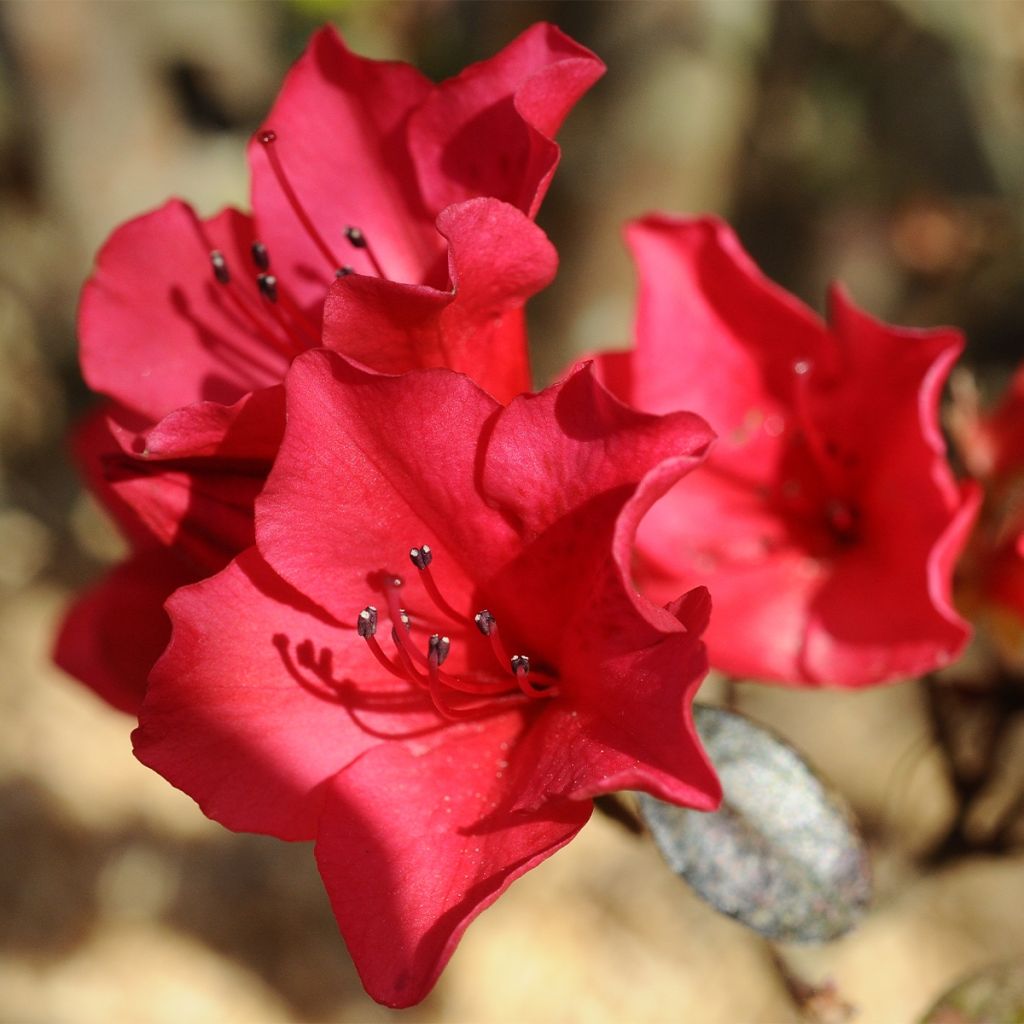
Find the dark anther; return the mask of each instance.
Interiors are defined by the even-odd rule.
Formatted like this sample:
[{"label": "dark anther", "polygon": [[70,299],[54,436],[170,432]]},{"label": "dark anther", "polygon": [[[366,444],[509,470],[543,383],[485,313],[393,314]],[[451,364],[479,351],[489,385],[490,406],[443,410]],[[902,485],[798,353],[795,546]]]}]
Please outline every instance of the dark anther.
[{"label": "dark anther", "polygon": [[260,271],[265,271],[269,270],[270,264],[270,260],[268,251],[265,245],[258,241],[254,241],[251,245],[250,249],[253,262]]},{"label": "dark anther", "polygon": [[428,645],[428,656],[432,662],[438,666],[444,662],[448,655],[450,648],[450,638],[446,636],[442,636],[438,634],[434,634],[429,638]]},{"label": "dark anther", "polygon": [[257,280],[261,294],[271,302],[277,303],[277,281],[275,276],[270,274],[258,274]]},{"label": "dark anther", "polygon": [[230,281],[230,274],[224,257],[221,251],[217,250],[212,250],[209,256],[216,280],[222,284],[228,284]]},{"label": "dark anther", "polygon": [[522,672],[527,674],[530,669],[530,664],[528,656],[522,655],[515,655],[511,657],[511,668],[514,673]]},{"label": "dark anther", "polygon": [[365,237],[362,231],[358,227],[350,226],[345,229],[345,234],[349,242],[354,248],[361,249],[365,249],[367,245]]},{"label": "dark anther", "polygon": [[345,265],[338,268],[335,272],[335,278],[341,278],[349,276],[354,273],[354,268],[349,265]]},{"label": "dark anther", "polygon": [[261,132],[258,137],[260,142],[265,145],[272,143],[276,140],[277,136],[275,131],[268,129]]},{"label": "dark anther", "polygon": [[485,637],[489,637],[496,623],[495,617],[487,609],[483,609],[474,616],[474,621],[478,629]]},{"label": "dark anther", "polygon": [[378,619],[378,613],[376,607],[371,605],[363,609],[359,614],[357,621],[357,631],[359,636],[365,638],[374,636],[376,632]]},{"label": "dark anther", "polygon": [[421,570],[426,569],[430,564],[432,560],[432,552],[429,546],[425,544],[417,548],[415,547],[410,550],[409,555],[414,566]]}]

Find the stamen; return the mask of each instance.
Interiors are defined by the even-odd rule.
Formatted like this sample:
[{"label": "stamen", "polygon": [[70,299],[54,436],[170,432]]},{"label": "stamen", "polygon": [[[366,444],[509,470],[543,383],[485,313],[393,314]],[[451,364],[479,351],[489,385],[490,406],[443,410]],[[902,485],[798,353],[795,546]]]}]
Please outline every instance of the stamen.
[{"label": "stamen", "polygon": [[268,251],[265,245],[257,240],[251,243],[250,251],[253,262],[257,269],[264,272],[268,271],[270,267],[270,260]]},{"label": "stamen", "polygon": [[366,254],[378,276],[383,279],[388,279],[382,267],[371,247],[364,233],[360,228],[352,226],[348,226],[345,230],[346,237],[353,248],[363,250]]},{"label": "stamen", "polygon": [[[286,325],[282,325],[289,336],[289,341],[293,344],[288,344],[268,330],[266,324],[262,323],[248,308],[233,288],[226,287],[222,290],[237,311],[246,321],[256,336],[267,342],[281,354],[290,359],[299,352],[303,351],[305,346],[295,349],[296,339],[292,336]],[[222,285],[227,286],[232,282],[225,258],[220,250],[211,250],[209,256],[216,280]],[[259,284],[262,292],[263,285]]]},{"label": "stamen", "polygon": [[375,636],[378,624],[378,616],[377,609],[373,606],[368,606],[359,613],[357,620],[357,634],[366,640],[369,650],[386,671],[405,682],[409,681],[406,673],[385,654]]},{"label": "stamen", "polygon": [[510,664],[511,660],[502,642],[495,617],[487,609],[483,609],[474,616],[474,621],[481,633],[490,640],[492,652],[497,662],[503,669]]},{"label": "stamen", "polygon": [[375,606],[370,605],[363,609],[359,614],[357,621],[357,631],[359,636],[366,638],[374,636],[377,630],[378,618],[378,613]]},{"label": "stamen", "polygon": [[259,133],[258,138],[267,154],[272,170],[281,189],[297,217],[311,239],[332,267],[338,267],[340,263],[309,218],[286,176],[275,146],[277,136],[275,131],[268,129]]},{"label": "stamen", "polygon": [[210,260],[216,280],[220,283],[225,285],[230,283],[230,275],[225,258],[220,250],[212,250],[209,255]]},{"label": "stamen", "polygon": [[440,610],[456,622],[463,624],[467,623],[467,618],[445,600],[441,594],[433,578],[429,567],[433,557],[430,547],[424,544],[410,550],[410,560],[419,569],[424,586],[428,594]]},{"label": "stamen", "polygon": [[556,687],[541,688],[536,686],[529,680],[530,662],[528,656],[516,654],[510,660],[511,670],[515,676],[520,689],[525,695],[532,698],[543,697],[553,697],[557,695],[558,691]]},{"label": "stamen", "polygon": [[[280,289],[275,275],[262,273],[256,277],[261,294],[271,303],[282,305],[290,316],[292,321],[287,320],[282,312],[276,309],[273,312],[274,317],[286,332],[300,354],[311,346],[319,346],[320,341],[310,323],[300,309],[288,295]],[[293,328],[296,326],[306,334],[306,340],[302,339],[295,334]]]},{"label": "stamen", "polygon": [[429,638],[428,645],[428,662],[435,662],[439,666],[445,661],[449,653],[451,642],[449,637],[435,633]]},{"label": "stamen", "polygon": [[257,276],[257,281],[261,294],[272,303],[276,303],[278,298],[277,287],[277,280],[275,276],[267,273],[262,273]]},{"label": "stamen", "polygon": [[398,629],[393,626],[391,633],[391,638],[402,665],[405,670],[407,680],[422,689],[427,687],[427,682],[414,665],[409,647],[400,637]]},{"label": "stamen", "polygon": [[352,275],[354,272],[354,268],[350,265],[344,265],[335,270],[335,277],[340,279]]}]

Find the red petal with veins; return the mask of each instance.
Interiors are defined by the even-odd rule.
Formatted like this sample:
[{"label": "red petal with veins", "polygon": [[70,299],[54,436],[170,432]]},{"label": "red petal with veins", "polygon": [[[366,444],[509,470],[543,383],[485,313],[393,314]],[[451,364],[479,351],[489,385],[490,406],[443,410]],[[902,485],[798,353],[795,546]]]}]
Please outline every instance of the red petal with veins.
[{"label": "red petal with veins", "polygon": [[587,821],[592,809],[590,803],[560,801],[535,814],[510,814],[507,807],[523,770],[509,767],[507,749],[516,736],[514,721],[482,731],[457,734],[429,753],[416,758],[399,745],[377,746],[330,781],[315,853],[338,922],[367,992],[381,1003],[400,1008],[419,1002],[430,991],[469,923],[519,877],[565,845]]},{"label": "red petal with veins", "polygon": [[[417,371],[413,377],[393,377],[367,372],[328,352],[313,352],[296,361],[288,380],[288,423],[278,462],[257,505],[257,533],[260,550],[279,574],[342,621],[349,621],[377,590],[372,582],[383,573],[408,577],[416,572],[409,562],[409,548],[426,542],[436,549],[434,571],[446,590],[469,598],[470,580],[505,561],[517,537],[500,512],[486,505],[477,483],[480,437],[500,406],[466,377],[441,370]],[[367,599],[351,604],[352,586],[361,586]],[[472,613],[467,600],[462,612]]]},{"label": "red petal with veins", "polygon": [[363,751],[387,739],[404,743],[406,734],[437,726],[437,717],[417,694],[410,702],[407,688],[380,670],[361,643],[351,643],[355,631],[340,624],[276,576],[252,548],[218,575],[177,592],[167,605],[175,627],[170,647],[153,671],[133,742],[138,758],[194,797],[206,814],[230,828],[272,834],[287,839],[313,839],[322,801],[321,784]]},{"label": "red petal with veins", "polygon": [[[230,405],[249,391],[280,381],[288,363],[271,342],[257,334],[226,295],[227,288],[259,316],[263,316],[248,251],[252,228],[249,217],[230,209],[202,222],[188,205],[174,199],[157,210],[121,225],[111,236],[98,255],[96,269],[83,290],[78,319],[82,372],[90,388],[114,399],[144,420],[155,421],[178,407],[204,400]],[[220,285],[214,278],[209,257],[210,249],[222,250],[232,276],[230,285]]]},{"label": "red petal with veins", "polygon": [[492,199],[476,199],[445,209],[438,218],[437,229],[449,242],[450,290],[441,291],[425,285],[402,285],[372,277],[355,275],[337,281],[328,296],[324,316],[324,345],[382,372],[397,373],[411,368],[446,367],[471,375],[479,385],[503,402],[530,388],[528,357],[520,310],[526,300],[553,280],[558,256],[542,231],[515,208]]},{"label": "red petal with veins", "polygon": [[320,28],[289,73],[263,126],[277,134],[273,146],[285,176],[299,203],[335,257],[330,262],[301,223],[279,181],[258,132],[249,149],[254,214],[260,238],[268,246],[272,269],[285,280],[302,306],[319,305],[338,267],[349,263],[362,273],[374,273],[365,254],[348,246],[344,230],[351,225],[362,228],[390,279],[419,283],[444,252],[433,227],[433,218],[421,200],[403,132],[409,113],[431,93],[432,83],[413,67],[397,62],[379,62],[353,55],[332,27]]},{"label": "red petal with veins", "polygon": [[479,195],[493,196],[517,207],[530,216],[535,216],[558,163],[560,150],[553,138],[570,110],[606,69],[596,56],[550,24],[534,24],[494,57],[476,64],[437,87],[412,115],[409,129],[410,145],[425,200],[433,210]]}]

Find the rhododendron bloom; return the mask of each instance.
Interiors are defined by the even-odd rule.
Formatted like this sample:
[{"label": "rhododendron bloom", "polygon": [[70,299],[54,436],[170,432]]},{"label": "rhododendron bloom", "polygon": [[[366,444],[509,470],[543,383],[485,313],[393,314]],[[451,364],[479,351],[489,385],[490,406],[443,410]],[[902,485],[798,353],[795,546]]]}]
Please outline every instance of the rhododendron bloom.
[{"label": "rhododendron bloom", "polygon": [[586,821],[595,795],[630,787],[682,805],[711,810],[719,798],[718,784],[695,737],[688,703],[707,666],[701,636],[710,608],[701,588],[660,609],[635,593],[628,577],[635,524],[654,500],[700,460],[713,434],[689,412],[653,417],[618,404],[584,368],[556,387],[501,405],[464,376],[437,369],[386,377],[322,350],[299,357],[287,378],[288,417],[282,448],[257,507],[256,544],[214,577],[180,590],[168,602],[174,637],[151,677],[134,740],[138,757],[195,798],[207,814],[231,828],[315,840],[317,861],[344,936],[369,994],[394,1006],[414,1004],[430,989],[468,923],[515,879],[566,843]]},{"label": "rhododendron bloom", "polygon": [[[521,304],[552,279],[557,259],[551,245],[532,221],[559,159],[552,137],[573,104],[604,69],[598,59],[549,25],[535,25],[496,56],[437,86],[408,65],[367,60],[350,53],[332,28],[319,31],[288,76],[276,103],[250,145],[253,215],[228,209],[206,220],[177,199],[117,229],[99,254],[96,270],[83,291],[79,319],[82,371],[89,386],[110,399],[108,430],[90,429],[78,447],[89,479],[106,478],[99,495],[118,506],[135,554],[72,611],[59,642],[58,661],[119,707],[134,710],[168,632],[161,604],[176,584],[216,572],[252,541],[252,505],[276,452],[284,419],[279,383],[296,354],[323,344],[388,373],[423,366],[446,366],[469,373],[497,398],[507,400],[530,385]],[[129,590],[131,619],[122,619]],[[116,670],[107,655],[117,646]]]},{"label": "rhododendron bloom", "polygon": [[1004,656],[1017,664],[1024,664],[1024,366],[1016,371],[999,406],[986,415],[977,408],[976,395],[956,394],[952,422],[953,435],[967,469],[983,488],[984,502],[981,515],[959,570],[958,596],[968,612],[985,622]]},{"label": "rhododendron bloom", "polygon": [[638,530],[639,578],[655,600],[699,583],[708,585],[716,607],[707,638],[712,665],[734,675],[796,683],[859,686],[920,673],[950,661],[965,644],[969,630],[950,603],[951,572],[975,512],[976,500],[959,492],[944,457],[937,412],[941,386],[963,343],[956,331],[898,329],[879,323],[857,310],[838,287],[830,292],[827,324],[760,274],[727,226],[717,221],[650,217],[631,226],[628,237],[639,266],[640,290],[635,352],[604,357],[601,371],[616,395],[653,413],[685,407],[705,417],[720,438],[706,465],[659,502]]}]

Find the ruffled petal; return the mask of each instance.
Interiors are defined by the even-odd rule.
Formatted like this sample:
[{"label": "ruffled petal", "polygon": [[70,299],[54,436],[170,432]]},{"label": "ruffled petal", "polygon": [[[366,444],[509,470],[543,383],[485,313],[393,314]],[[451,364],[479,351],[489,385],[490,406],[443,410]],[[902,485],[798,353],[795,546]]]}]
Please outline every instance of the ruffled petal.
[{"label": "ruffled petal", "polygon": [[167,652],[154,669],[133,740],[138,758],[197,800],[205,814],[232,829],[267,833],[287,839],[313,839],[321,805],[320,785],[369,747],[437,726],[437,715],[406,685],[383,674],[361,640],[283,582],[250,549],[218,575],[177,592],[168,605],[174,632]]},{"label": "ruffled petal", "polygon": [[552,139],[573,106],[604,72],[604,65],[595,55],[550,24],[534,24],[494,57],[476,64],[436,88],[411,117],[409,128],[410,146],[426,204],[434,210],[476,196],[492,196],[512,204],[530,216],[535,216],[557,166],[560,150]]},{"label": "ruffled petal", "polygon": [[[422,370],[394,378],[365,370],[332,353],[320,350],[297,359],[286,382],[288,419],[280,454],[257,506],[257,539],[262,554],[285,579],[345,622],[380,591],[385,578],[410,574],[409,549],[426,542],[436,550],[432,570],[446,592],[468,603],[459,610],[468,615],[471,583],[507,560],[516,537],[500,512],[486,505],[477,483],[479,438],[500,406],[467,378],[444,370]],[[352,583],[362,587],[363,598],[356,607],[346,603]]]},{"label": "ruffled petal", "polygon": [[[201,401],[231,404],[251,390],[280,381],[288,362],[274,342],[273,323],[259,330],[252,323],[264,318],[247,247],[252,239],[251,221],[243,214],[229,209],[208,220],[200,220],[189,206],[175,199],[157,210],[121,225],[98,254],[96,270],[83,289],[78,319],[82,371],[88,385],[150,423],[181,406]],[[230,285],[217,284],[208,258],[212,249],[221,249],[231,274]]]},{"label": "ruffled petal", "polygon": [[487,497],[516,528],[524,547],[519,555],[485,586],[490,598],[526,644],[556,661],[568,624],[593,600],[594,580],[602,578],[616,521],[644,474],[661,464],[677,480],[701,462],[714,436],[704,420],[685,412],[663,417],[636,412],[612,397],[597,380],[589,367],[584,367],[542,393],[518,397],[497,418],[487,444],[480,481]]},{"label": "ruffled petal", "polygon": [[558,256],[543,232],[516,209],[495,199],[475,199],[444,210],[437,220],[438,231],[448,240],[451,289],[443,292],[425,285],[405,285],[357,274],[337,281],[329,293],[324,314],[324,345],[382,372],[397,373],[420,367],[445,367],[467,374],[500,401],[506,401],[530,387],[530,379],[525,331],[520,310],[526,300],[553,280]]},{"label": "ruffled petal", "polygon": [[[350,247],[344,229],[355,225],[363,231],[390,279],[419,284],[444,251],[433,227],[433,217],[422,204],[404,136],[406,118],[434,87],[420,72],[405,63],[373,61],[351,53],[332,26],[319,29],[285,79],[281,91],[249,149],[254,217],[262,241],[268,246],[272,269],[303,307],[319,307],[337,268],[350,263],[360,272],[374,273],[366,254]],[[274,150],[288,184],[330,257],[303,224],[276,174],[259,134],[268,130],[275,132]]]},{"label": "ruffled petal", "polygon": [[441,746],[418,758],[395,744],[375,747],[332,780],[326,797],[316,849],[318,865],[343,935],[367,991],[377,1001],[400,1008],[421,1001],[433,986],[468,924],[516,879],[565,845],[589,819],[591,804],[560,801],[535,814],[509,814],[508,796],[518,774],[509,764],[508,749],[515,736],[516,721],[507,719],[482,730],[458,733]]}]

